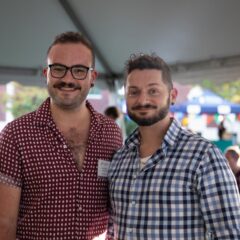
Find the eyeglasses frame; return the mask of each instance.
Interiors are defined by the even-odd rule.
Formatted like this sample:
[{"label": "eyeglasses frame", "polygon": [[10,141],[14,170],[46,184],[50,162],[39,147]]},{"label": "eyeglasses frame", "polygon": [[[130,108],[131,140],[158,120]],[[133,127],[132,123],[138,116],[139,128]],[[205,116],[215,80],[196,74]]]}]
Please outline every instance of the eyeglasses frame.
[{"label": "eyeglasses frame", "polygon": [[[50,70],[50,73],[53,78],[64,78],[69,70],[70,70],[72,77],[77,80],[82,80],[86,79],[87,75],[89,71],[93,71],[94,69],[93,67],[89,67],[79,64],[68,67],[68,66],[62,64],[58,64],[57,63],[53,64],[49,64],[48,66]],[[81,67],[87,70],[86,73],[86,74],[84,78],[78,78],[74,77],[72,70],[75,67]],[[52,75],[52,70],[50,69],[54,66],[60,66],[65,68],[65,72],[63,76],[59,77],[57,77]]]}]

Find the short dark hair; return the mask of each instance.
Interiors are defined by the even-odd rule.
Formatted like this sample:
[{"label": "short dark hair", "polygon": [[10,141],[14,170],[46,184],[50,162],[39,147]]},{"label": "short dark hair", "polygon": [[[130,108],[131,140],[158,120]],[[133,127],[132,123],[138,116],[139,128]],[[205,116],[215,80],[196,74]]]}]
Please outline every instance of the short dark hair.
[{"label": "short dark hair", "polygon": [[125,80],[129,74],[134,70],[139,69],[139,70],[150,69],[154,69],[161,70],[162,72],[163,81],[168,85],[169,89],[173,89],[173,85],[171,77],[171,72],[169,67],[166,62],[155,53],[149,54],[151,55],[147,54],[140,53],[138,54],[132,54],[127,62],[126,61],[125,68]]},{"label": "short dark hair", "polygon": [[47,53],[48,54],[53,46],[57,44],[75,43],[80,43],[87,47],[91,52],[92,56],[92,67],[96,66],[95,65],[95,55],[93,47],[90,41],[80,33],[79,32],[75,32],[70,31],[62,33],[58,35],[57,35],[52,43],[49,47]]},{"label": "short dark hair", "polygon": [[120,116],[118,108],[115,106],[110,106],[105,109],[104,114],[109,117],[114,119],[115,120]]}]

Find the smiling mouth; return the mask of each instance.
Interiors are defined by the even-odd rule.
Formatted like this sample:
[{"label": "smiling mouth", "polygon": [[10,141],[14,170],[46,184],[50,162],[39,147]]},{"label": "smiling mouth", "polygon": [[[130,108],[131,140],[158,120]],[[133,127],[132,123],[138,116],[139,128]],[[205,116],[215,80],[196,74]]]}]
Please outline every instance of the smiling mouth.
[{"label": "smiling mouth", "polygon": [[136,109],[133,111],[142,112],[146,112],[150,110],[149,108],[142,108],[140,109]]},{"label": "smiling mouth", "polygon": [[151,105],[152,106],[149,105],[145,105],[147,106],[138,106],[132,107],[132,110],[139,111],[145,111],[153,109],[156,109],[156,107]]},{"label": "smiling mouth", "polygon": [[70,92],[73,91],[78,90],[80,89],[74,88],[70,88],[62,87],[57,88],[62,91]]}]

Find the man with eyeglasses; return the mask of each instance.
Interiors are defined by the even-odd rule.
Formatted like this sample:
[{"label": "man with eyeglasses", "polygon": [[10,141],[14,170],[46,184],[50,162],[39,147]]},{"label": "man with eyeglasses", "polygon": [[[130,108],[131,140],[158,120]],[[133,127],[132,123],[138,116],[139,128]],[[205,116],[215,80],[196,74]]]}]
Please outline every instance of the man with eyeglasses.
[{"label": "man with eyeglasses", "polygon": [[74,32],[67,32],[57,36],[49,48],[47,54],[47,66],[43,72],[47,80],[47,86],[50,97],[35,111],[17,119],[7,125],[0,134],[0,239],[8,240],[37,239],[74,239],[91,240],[100,235],[106,230],[108,219],[108,196],[107,171],[112,155],[122,144],[121,131],[115,123],[108,118],[96,112],[86,99],[90,89],[94,85],[97,75],[95,70],[94,53],[91,44],[81,34]]}]

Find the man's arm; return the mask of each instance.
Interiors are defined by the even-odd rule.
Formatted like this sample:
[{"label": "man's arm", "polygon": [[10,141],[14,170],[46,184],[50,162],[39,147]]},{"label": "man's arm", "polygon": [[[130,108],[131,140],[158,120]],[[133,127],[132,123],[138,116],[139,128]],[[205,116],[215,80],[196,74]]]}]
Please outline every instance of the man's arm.
[{"label": "man's arm", "polygon": [[20,188],[11,186],[6,184],[0,183],[0,239],[9,240],[16,240],[16,234],[17,222],[19,207],[20,200],[21,190]]}]

